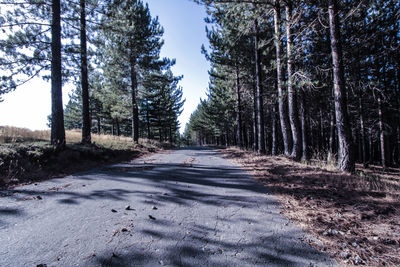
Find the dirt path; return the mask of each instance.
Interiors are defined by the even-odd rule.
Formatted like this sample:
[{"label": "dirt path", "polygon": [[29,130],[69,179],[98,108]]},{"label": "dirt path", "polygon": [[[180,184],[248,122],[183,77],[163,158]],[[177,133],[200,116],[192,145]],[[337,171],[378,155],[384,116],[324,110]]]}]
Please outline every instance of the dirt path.
[{"label": "dirt path", "polygon": [[309,236],[293,225],[279,213],[277,201],[259,184],[241,170],[224,159],[215,150],[187,149],[136,160],[132,163],[119,164],[90,172],[1,192],[0,205],[0,266],[36,266],[43,263],[49,266],[250,266],[332,266],[334,262],[308,245]]}]

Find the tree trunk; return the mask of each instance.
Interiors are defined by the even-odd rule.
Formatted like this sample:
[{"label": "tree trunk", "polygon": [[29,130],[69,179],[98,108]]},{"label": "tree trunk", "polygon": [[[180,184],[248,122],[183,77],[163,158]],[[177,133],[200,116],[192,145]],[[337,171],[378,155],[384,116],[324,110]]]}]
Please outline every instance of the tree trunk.
[{"label": "tree trunk", "polygon": [[82,143],[87,144],[91,144],[91,122],[89,108],[90,108],[89,99],[88,77],[87,54],[86,29],[86,9],[85,0],[80,0],[80,7],[81,11],[80,18],[81,25],[80,32],[80,45],[81,67],[81,72],[82,106]]},{"label": "tree trunk", "polygon": [[374,149],[372,135],[372,130],[370,127],[369,132],[369,163],[372,164],[373,164],[374,160]]},{"label": "tree trunk", "polygon": [[340,28],[338,16],[338,10],[336,0],[329,0],[329,20],[332,58],[334,83],[335,106],[336,118],[336,125],[338,132],[338,139],[339,143],[338,154],[338,168],[343,171],[354,172],[355,168],[355,164],[354,160],[349,119],[348,118],[346,92],[344,77],[343,60],[340,33]]},{"label": "tree trunk", "polygon": [[383,112],[382,101],[381,96],[379,91],[377,99],[378,103],[378,113],[379,129],[380,143],[381,159],[381,163],[383,168],[386,168],[387,166],[386,158],[385,139],[384,131]]},{"label": "tree trunk", "polygon": [[[134,143],[138,143],[139,135],[139,124],[138,107],[136,97],[137,84],[137,80],[135,67],[136,63],[136,59],[131,55],[130,63],[131,93],[132,113],[132,138]],[[161,131],[160,133],[160,139],[161,137]]]},{"label": "tree trunk", "polygon": [[120,126],[118,118],[116,118],[116,135],[119,136],[120,136]]},{"label": "tree trunk", "polygon": [[272,108],[272,144],[271,153],[273,156],[277,155],[277,137],[276,120],[276,105],[277,104],[273,103]]},{"label": "tree trunk", "polygon": [[151,135],[150,124],[150,119],[149,110],[150,109],[146,108],[146,113],[147,129],[147,137],[148,139],[152,139]]},{"label": "tree trunk", "polygon": [[101,132],[101,119],[98,115],[97,117],[97,131],[99,132],[97,132],[100,136]]},{"label": "tree trunk", "polygon": [[362,89],[360,86],[359,93],[359,100],[360,126],[361,150],[362,156],[361,154],[361,159],[364,167],[368,167],[367,160],[366,144],[365,133],[364,117],[363,98]]},{"label": "tree trunk", "polygon": [[61,70],[62,66],[61,61],[61,23],[60,4],[60,0],[52,0],[52,16],[51,37],[52,35],[51,50],[52,55],[51,64],[51,87],[52,109],[51,136],[51,144],[57,149],[64,149],[66,141],[65,136],[64,120],[62,98],[62,75]]},{"label": "tree trunk", "polygon": [[332,161],[334,156],[335,150],[336,139],[335,122],[335,114],[334,109],[331,109],[330,116],[330,121],[329,140],[329,147],[327,161],[330,162]]},{"label": "tree trunk", "polygon": [[309,147],[308,137],[309,133],[308,128],[307,113],[307,108],[305,98],[305,94],[303,90],[301,90],[300,93],[300,97],[299,101],[300,105],[300,116],[302,135],[301,133],[302,141],[302,160],[305,161],[309,161],[310,158]]},{"label": "tree trunk", "polygon": [[254,25],[254,38],[255,60],[255,65],[256,87],[256,102],[257,110],[256,114],[257,118],[257,139],[258,147],[257,152],[261,154],[265,153],[264,131],[264,127],[263,104],[263,91],[261,77],[261,73],[260,52],[258,46],[258,22],[255,18]]},{"label": "tree trunk", "polygon": [[236,76],[236,91],[237,97],[236,101],[237,107],[237,118],[236,116],[237,122],[237,146],[239,147],[243,147],[244,142],[243,138],[242,129],[242,119],[241,100],[240,88],[239,69],[237,63],[236,66],[235,72]]},{"label": "tree trunk", "polygon": [[242,127],[242,135],[244,143],[244,147],[247,148],[248,148],[248,140],[247,129],[247,125],[244,121]]},{"label": "tree trunk", "polygon": [[254,86],[253,91],[253,149],[254,151],[258,151],[258,143],[257,118],[257,108],[256,93],[256,89]]},{"label": "tree trunk", "polygon": [[278,97],[279,111],[281,127],[284,146],[284,152],[286,156],[290,156],[292,144],[290,127],[288,121],[288,117],[286,101],[286,94],[284,91],[282,83],[283,83],[282,66],[281,60],[282,55],[281,46],[281,36],[280,13],[280,5],[279,0],[275,0],[274,15],[275,42],[276,52],[277,77]]},{"label": "tree trunk", "polygon": [[297,95],[296,90],[293,85],[294,64],[293,61],[293,39],[291,26],[292,20],[292,1],[288,0],[286,6],[286,27],[287,49],[287,60],[288,82],[288,94],[289,114],[290,124],[292,132],[292,136],[293,144],[291,157],[298,162],[301,158],[301,149],[302,151],[301,142],[301,133],[300,129],[297,102]]}]

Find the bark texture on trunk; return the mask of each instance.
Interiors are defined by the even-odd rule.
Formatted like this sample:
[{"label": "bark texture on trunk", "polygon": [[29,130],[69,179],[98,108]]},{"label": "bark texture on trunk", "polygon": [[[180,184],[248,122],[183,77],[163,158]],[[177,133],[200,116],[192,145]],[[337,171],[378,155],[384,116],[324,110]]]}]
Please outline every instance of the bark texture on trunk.
[{"label": "bark texture on trunk", "polygon": [[367,159],[366,142],[365,133],[364,114],[363,99],[362,88],[360,88],[359,100],[360,126],[361,149],[362,156],[361,154],[361,159],[364,167],[368,167]]},{"label": "bark texture on trunk", "polygon": [[257,124],[257,108],[256,93],[256,89],[254,85],[253,92],[253,129],[253,149],[254,151],[258,151],[258,140],[257,135],[258,137]]},{"label": "bark texture on trunk", "polygon": [[[138,107],[136,97],[137,84],[137,80],[136,65],[135,67],[136,63],[135,57],[131,56],[130,63],[131,93],[132,114],[132,139],[134,143],[138,143],[139,135],[139,122]],[[160,133],[160,139],[161,137],[161,131]]]},{"label": "bark texture on trunk", "polygon": [[330,162],[332,161],[335,153],[336,134],[335,119],[336,121],[334,109],[330,112],[330,122],[329,141],[329,147],[327,160]]},{"label": "bark texture on trunk", "polygon": [[333,69],[335,104],[336,125],[338,133],[339,148],[338,149],[338,168],[343,171],[354,172],[355,166],[352,144],[350,125],[348,117],[347,107],[346,90],[344,80],[343,60],[340,33],[340,28],[338,16],[337,0],[330,0],[328,9],[329,15],[329,21],[331,41],[331,48]]},{"label": "bark texture on trunk", "polygon": [[87,144],[91,144],[91,126],[89,98],[88,76],[87,55],[86,29],[86,9],[85,11],[86,5],[85,0],[80,0],[80,10],[81,8],[80,21],[81,25],[80,32],[80,45],[81,67],[81,76],[82,98],[82,143]]},{"label": "bark texture on trunk", "polygon": [[307,109],[305,95],[304,90],[301,90],[300,93],[300,116],[302,135],[301,133],[302,141],[302,160],[305,161],[309,161],[310,157],[309,146],[308,135],[309,137],[309,128],[307,118]]},{"label": "bark texture on trunk", "polygon": [[236,103],[237,112],[236,116],[237,124],[237,146],[242,147],[243,147],[244,142],[243,138],[242,123],[242,119],[241,100],[240,86],[239,69],[237,65],[236,66],[235,72],[236,78],[236,92],[237,96]]},{"label": "bark texture on trunk", "polygon": [[51,65],[51,87],[52,109],[51,136],[51,144],[57,149],[64,149],[66,141],[65,136],[64,120],[62,98],[62,78],[61,67],[62,69],[61,60],[61,14],[60,0],[52,0],[52,19],[51,34],[52,38],[51,47],[52,54]]},{"label": "bark texture on trunk", "polygon": [[286,93],[283,88],[282,59],[281,40],[280,7],[280,0],[275,0],[274,13],[274,19],[275,41],[276,54],[277,76],[278,98],[279,111],[282,134],[284,146],[284,152],[286,156],[290,156],[292,144],[290,126],[288,122],[288,115],[287,111],[286,98],[287,98]]},{"label": "bark texture on trunk", "polygon": [[263,91],[261,77],[261,73],[260,52],[258,46],[258,23],[257,18],[254,22],[254,38],[255,60],[255,65],[256,87],[256,103],[257,109],[256,113],[257,119],[257,140],[258,146],[257,153],[265,153],[264,131],[264,127],[263,104]]},{"label": "bark texture on trunk", "polygon": [[301,134],[298,111],[297,100],[297,93],[293,83],[294,68],[293,55],[293,38],[291,26],[292,20],[292,13],[293,11],[292,2],[289,0],[286,5],[286,28],[287,50],[287,60],[288,82],[288,96],[289,114],[290,124],[292,132],[292,138],[293,142],[292,147],[292,152],[291,157],[298,162],[301,158],[302,143],[301,142]]},{"label": "bark texture on trunk", "polygon": [[274,103],[272,107],[272,142],[271,155],[275,156],[276,154],[277,156],[277,137],[276,120],[276,104]]},{"label": "bark texture on trunk", "polygon": [[386,153],[385,144],[386,143],[384,131],[383,113],[382,100],[379,92],[378,95],[377,99],[378,103],[378,111],[379,131],[379,139],[380,143],[381,161],[382,167],[385,168],[387,167]]}]

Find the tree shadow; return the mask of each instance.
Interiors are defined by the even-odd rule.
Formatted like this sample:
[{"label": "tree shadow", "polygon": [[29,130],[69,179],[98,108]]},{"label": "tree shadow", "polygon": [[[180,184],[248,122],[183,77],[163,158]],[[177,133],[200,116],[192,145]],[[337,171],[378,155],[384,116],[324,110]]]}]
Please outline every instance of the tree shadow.
[{"label": "tree shadow", "polygon": [[[87,186],[78,190],[69,187],[58,190],[36,189],[32,186],[24,188],[8,190],[12,198],[23,196],[42,196],[44,201],[51,198],[58,205],[67,205],[73,206],[84,205],[90,201],[110,201],[110,203],[134,203],[139,207],[149,208],[154,205],[160,209],[165,206],[183,208],[187,211],[199,209],[205,213],[203,218],[185,225],[173,224],[167,219],[160,217],[135,225],[133,236],[125,235],[116,236],[114,241],[103,251],[98,251],[95,256],[88,259],[89,264],[105,266],[139,266],[143,265],[210,266],[277,265],[275,266],[307,265],[311,262],[319,262],[325,257],[310,246],[299,241],[302,231],[292,227],[285,228],[286,220],[277,213],[278,202],[272,197],[264,197],[270,191],[244,173],[240,168],[229,165],[213,167],[210,160],[210,166],[202,164],[172,164],[168,163],[120,164],[82,175],[74,175],[71,179],[78,183],[90,183],[97,184],[96,189]],[[200,148],[194,152],[203,158],[219,154],[208,148]],[[265,216],[262,221],[250,212],[255,209],[265,214],[274,213],[274,219]],[[240,214],[243,209],[249,210],[249,218]],[[177,214],[178,217],[190,217],[190,214]],[[208,220],[213,224],[206,226],[203,220]],[[224,210],[231,212],[227,215]],[[57,183],[64,183],[60,179]]]}]

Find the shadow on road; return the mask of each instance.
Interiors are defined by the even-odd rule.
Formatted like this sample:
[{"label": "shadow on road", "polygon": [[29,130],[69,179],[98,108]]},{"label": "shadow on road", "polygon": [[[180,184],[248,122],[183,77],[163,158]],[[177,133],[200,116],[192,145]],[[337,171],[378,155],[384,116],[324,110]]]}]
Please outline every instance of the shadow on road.
[{"label": "shadow on road", "polygon": [[[147,219],[146,223],[131,230],[140,232],[140,240],[135,240],[129,232],[121,233],[118,245],[109,245],[109,249],[99,252],[87,261],[104,266],[135,266],[154,264],[180,266],[196,266],[200,262],[204,266],[228,266],[248,264],[253,265],[264,265],[268,264],[286,266],[304,264],[321,259],[321,255],[309,246],[301,243],[299,231],[294,228],[284,228],[286,221],[275,208],[277,204],[273,198],[262,197],[268,192],[266,188],[244,174],[242,170],[231,165],[215,167],[188,162],[180,164],[165,163],[161,164],[150,163],[138,164],[123,164],[112,166],[90,173],[74,176],[74,180],[84,183],[94,181],[101,184],[103,189],[91,189],[89,185],[79,191],[66,188],[59,190],[14,189],[6,192],[16,199],[31,196],[41,196],[45,199],[53,199],[58,206],[84,205],[89,201],[109,200],[114,201],[125,201],[134,205],[157,205],[159,210],[171,206],[184,210],[189,214],[178,214],[175,220],[159,218],[153,220]],[[23,210],[0,209],[0,216],[24,216]],[[268,221],[256,218],[261,206],[264,213],[275,213],[274,221]],[[179,220],[191,221],[191,211],[205,215],[188,224],[180,224]],[[202,157],[212,157],[218,155],[216,151],[199,148]],[[132,203],[133,198],[137,203]],[[272,210],[267,209],[271,206]]]}]

